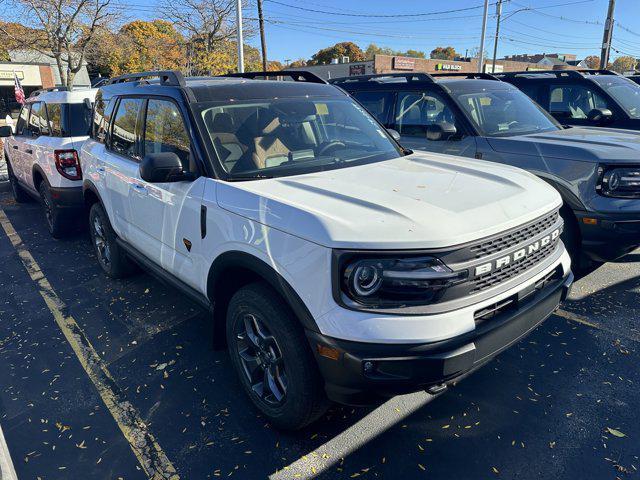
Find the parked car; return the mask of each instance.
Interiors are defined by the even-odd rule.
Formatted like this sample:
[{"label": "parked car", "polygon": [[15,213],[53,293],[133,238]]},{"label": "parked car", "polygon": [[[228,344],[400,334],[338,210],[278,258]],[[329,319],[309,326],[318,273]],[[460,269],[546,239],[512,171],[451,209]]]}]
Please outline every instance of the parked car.
[{"label": "parked car", "polygon": [[386,126],[397,131],[402,145],[408,148],[499,162],[523,168],[539,176],[557,189],[565,200],[561,213],[565,223],[563,241],[571,254],[576,267],[593,268],[593,263],[613,260],[640,246],[640,135],[629,131],[595,128],[564,128],[518,89],[487,74],[445,74],[438,76],[423,74],[382,74],[331,80],[334,84],[349,92]]},{"label": "parked car", "polygon": [[63,87],[37,91],[30,95],[20,112],[14,135],[8,126],[0,134],[4,138],[4,151],[13,198],[18,202],[27,202],[31,196],[41,201],[48,229],[52,236],[56,238],[63,236],[81,221],[84,204],[82,193],[82,173],[78,155],[81,145],[88,136],[91,123],[92,104],[96,90],[88,89],[69,90]]},{"label": "parked car", "polygon": [[640,87],[628,78],[608,70],[560,70],[552,71],[505,72],[496,74],[499,79],[515,85],[551,114],[560,123],[565,125],[619,128],[623,129],[640,130]]},{"label": "parked car", "polygon": [[638,84],[640,84],[640,75],[632,75],[628,77],[626,78],[628,78],[634,82]]},{"label": "parked car", "polygon": [[85,199],[90,208],[90,230],[98,261],[106,274],[117,279],[131,273],[131,258],[212,312],[215,336],[226,339],[232,362],[244,389],[262,414],[280,428],[299,428],[317,419],[327,407],[327,398],[349,404],[371,404],[395,394],[425,389],[439,392],[524,336],[553,312],[566,295],[572,279],[569,257],[561,241],[560,196],[553,188],[523,170],[507,166],[403,150],[374,118],[342,91],[307,72],[269,72],[295,81],[260,80],[261,73],[246,73],[239,77],[185,79],[177,71],[136,73],[112,79],[97,92],[92,135],[82,148]]}]

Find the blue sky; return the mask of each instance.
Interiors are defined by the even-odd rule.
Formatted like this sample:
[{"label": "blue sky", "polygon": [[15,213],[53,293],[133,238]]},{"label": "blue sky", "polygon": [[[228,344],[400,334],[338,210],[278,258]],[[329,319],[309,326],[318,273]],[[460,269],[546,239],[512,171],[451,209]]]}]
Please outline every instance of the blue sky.
[{"label": "blue sky", "polygon": [[[414,49],[429,52],[437,46],[452,46],[462,54],[479,46],[483,0],[263,0],[266,23],[268,58],[283,61],[289,59],[308,58],[320,49],[341,41],[352,41],[364,48],[371,42],[398,50]],[[498,53],[498,57],[516,53],[538,53],[545,52],[574,53],[580,58],[592,54],[599,55],[608,0],[503,0],[503,18]],[[616,19],[619,24],[615,30],[612,57],[629,54],[640,58],[640,0],[617,0]],[[112,0],[127,17],[150,19],[158,16],[157,4],[160,0]],[[492,54],[496,7],[490,5],[486,49]],[[254,7],[245,9],[245,17],[258,17]],[[258,47],[259,39],[254,36],[247,42]],[[432,12],[453,11],[432,16]],[[490,0],[491,5],[498,0]]]}]

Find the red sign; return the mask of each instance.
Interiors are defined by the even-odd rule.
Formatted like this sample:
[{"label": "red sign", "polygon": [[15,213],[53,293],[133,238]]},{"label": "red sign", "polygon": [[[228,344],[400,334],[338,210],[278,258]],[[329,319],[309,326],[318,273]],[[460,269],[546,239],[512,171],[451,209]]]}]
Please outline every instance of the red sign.
[{"label": "red sign", "polygon": [[393,57],[393,69],[398,70],[414,70],[415,66],[415,59],[408,57],[401,57],[395,56],[397,57]]}]

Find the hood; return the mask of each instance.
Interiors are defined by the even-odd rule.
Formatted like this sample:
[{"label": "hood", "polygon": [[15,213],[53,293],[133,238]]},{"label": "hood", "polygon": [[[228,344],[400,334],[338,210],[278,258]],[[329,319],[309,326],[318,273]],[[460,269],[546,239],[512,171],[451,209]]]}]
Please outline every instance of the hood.
[{"label": "hood", "polygon": [[592,162],[601,162],[640,163],[640,132],[628,130],[591,127],[575,127],[557,131],[503,138],[497,137],[487,137],[487,141],[495,151],[502,153],[525,155],[537,155],[547,158],[551,157]]},{"label": "hood", "polygon": [[425,153],[415,153],[408,156],[382,162],[310,174],[245,182],[218,183],[218,203],[222,208],[321,245],[334,248],[381,249],[412,249],[450,247],[483,238],[526,223],[560,206],[561,198],[555,190],[528,172],[509,166],[451,156]]}]

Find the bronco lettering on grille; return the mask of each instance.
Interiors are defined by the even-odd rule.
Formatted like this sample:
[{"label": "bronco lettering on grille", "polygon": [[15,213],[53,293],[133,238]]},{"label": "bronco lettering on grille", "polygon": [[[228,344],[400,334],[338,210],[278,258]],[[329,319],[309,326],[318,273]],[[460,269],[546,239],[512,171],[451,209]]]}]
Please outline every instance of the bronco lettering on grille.
[{"label": "bronco lettering on grille", "polygon": [[483,275],[511,264],[517,262],[534,253],[543,247],[556,240],[560,235],[562,229],[556,229],[555,231],[528,245],[509,254],[492,261],[480,265],[475,268],[475,276]]}]

